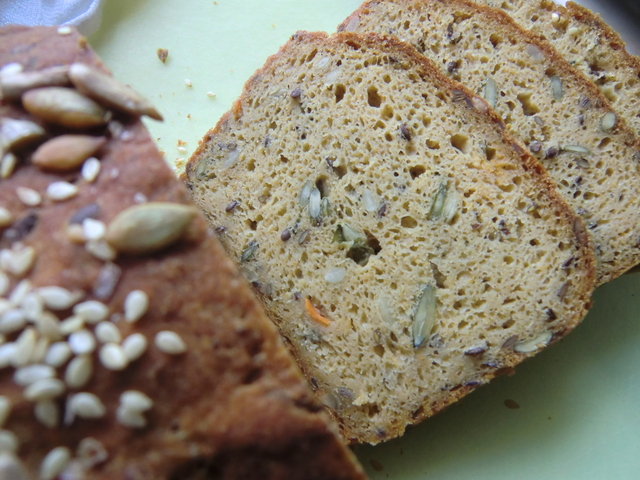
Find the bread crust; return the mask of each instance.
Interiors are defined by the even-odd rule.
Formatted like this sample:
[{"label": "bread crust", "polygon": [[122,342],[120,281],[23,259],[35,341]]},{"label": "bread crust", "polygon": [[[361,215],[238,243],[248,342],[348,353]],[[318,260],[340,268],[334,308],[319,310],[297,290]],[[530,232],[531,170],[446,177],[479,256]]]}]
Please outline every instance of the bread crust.
[{"label": "bread crust", "polygon": [[[101,173],[93,185],[78,179],[78,172],[60,174],[43,172],[27,162],[0,184],[0,204],[19,220],[32,213],[37,221],[19,240],[38,251],[37,261],[27,276],[33,287],[56,285],[85,294],[83,300],[100,299],[120,319],[127,293],[142,289],[150,299],[148,312],[135,323],[117,322],[124,337],[135,332],[146,335],[150,344],[145,354],[122,371],[106,370],[94,352],[94,375],[82,391],[95,394],[105,406],[108,414],[102,419],[77,419],[71,424],[47,429],[34,419],[33,404],[24,399],[22,389],[12,381],[13,368],[0,369],[0,391],[13,404],[5,429],[15,432],[19,440],[17,455],[31,476],[37,477],[43,457],[54,447],[65,446],[74,453],[82,439],[96,438],[107,451],[107,459],[81,474],[87,479],[250,479],[366,479],[352,452],[344,446],[330,417],[324,412],[251,291],[200,215],[196,215],[184,239],[154,255],[120,255],[112,265],[122,274],[113,291],[97,298],[96,283],[106,264],[89,254],[81,245],[70,242],[65,231],[71,218],[86,205],[97,205],[97,218],[106,223],[141,199],[190,205],[183,185],[176,180],[139,119],[116,115],[121,127],[118,135],[112,135],[100,153]],[[74,29],[69,35],[58,34],[56,28],[32,28],[12,26],[0,29],[0,67],[15,61],[29,71],[80,62],[108,71]],[[147,427],[130,429],[115,420],[119,397],[126,390],[140,390],[154,401],[154,407],[146,413]],[[41,206],[28,208],[18,200],[15,191],[23,185],[42,193],[51,182],[64,180],[78,184],[78,194],[70,200],[55,203],[45,198]],[[153,345],[155,333],[165,330],[178,333],[187,346],[186,354],[168,356]],[[0,117],[33,119],[17,104],[2,102]],[[8,249],[14,243],[7,234],[15,225],[3,231],[0,246]]]}]

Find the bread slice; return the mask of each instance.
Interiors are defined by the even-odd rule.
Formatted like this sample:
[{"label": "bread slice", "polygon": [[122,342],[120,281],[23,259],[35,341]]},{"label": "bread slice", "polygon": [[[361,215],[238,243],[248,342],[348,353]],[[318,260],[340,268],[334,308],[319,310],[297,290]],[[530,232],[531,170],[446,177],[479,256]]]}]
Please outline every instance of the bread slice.
[{"label": "bread slice", "polygon": [[566,60],[592,80],[611,103],[616,112],[626,121],[636,134],[640,134],[640,59],[626,51],[625,43],[618,34],[607,25],[599,15],[571,1],[564,7],[550,0],[485,0],[486,4],[503,9],[522,27],[542,36],[549,41]]},{"label": "bread slice", "polygon": [[185,181],[196,204],[202,208],[226,248],[262,296],[266,309],[288,341],[318,394],[339,419],[344,437],[350,441],[375,443],[401,435],[408,424],[417,423],[568,333],[587,311],[595,274],[593,256],[581,221],[562,200],[539,164],[506,133],[502,122],[479,97],[444,76],[412,47],[391,37],[299,32],[248,81],[237,103],[204,138],[186,167]]},{"label": "bread slice", "polygon": [[546,42],[520,28],[503,11],[460,0],[374,0],[364,4],[340,26],[339,30],[368,31],[396,35],[412,44],[422,53],[437,64],[442,72],[459,81],[486,98],[509,127],[509,131],[532,151],[548,171],[565,199],[584,220],[594,240],[598,262],[598,284],[613,279],[640,262],[640,142],[593,83],[572,67]]},{"label": "bread slice", "polygon": [[[21,159],[12,172],[3,160],[0,202],[2,209],[0,331],[0,478],[13,480],[42,479],[128,480],[193,479],[317,479],[366,480],[362,470],[339,436],[337,427],[315,396],[257,300],[185,194],[184,186],[173,175],[138,118],[114,109],[109,124],[79,132],[107,138],[103,148],[95,153],[101,167],[98,177],[87,165],[62,172],[42,169],[26,161],[42,139],[26,134],[2,144]],[[85,40],[72,29],[7,27],[0,30],[0,64],[3,86],[52,81],[74,61],[107,72]],[[42,122],[24,112],[19,99],[0,105],[0,136],[4,142],[13,118],[39,123],[50,137],[69,133],[69,129]],[[113,223],[133,207],[139,209],[129,237]],[[146,221],[154,211],[173,214],[158,225]],[[69,187],[59,189],[61,180],[74,184],[78,190],[69,196]],[[64,98],[49,96],[49,113]],[[112,245],[128,251],[137,244],[137,252],[114,254]],[[100,222],[106,223],[108,244],[100,236]],[[82,221],[95,240],[85,243]],[[9,82],[8,73],[25,70]],[[69,346],[78,354],[69,360]],[[189,223],[177,224],[181,214]],[[123,105],[130,110],[141,103]],[[29,321],[16,321],[26,314]]]}]

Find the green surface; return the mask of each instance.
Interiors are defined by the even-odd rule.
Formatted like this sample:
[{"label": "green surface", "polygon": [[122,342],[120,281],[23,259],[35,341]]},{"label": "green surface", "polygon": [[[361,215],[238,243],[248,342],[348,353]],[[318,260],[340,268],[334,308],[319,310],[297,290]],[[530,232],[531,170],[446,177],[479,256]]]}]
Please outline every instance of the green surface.
[{"label": "green surface", "polygon": [[[640,479],[640,292],[640,273],[616,280],[595,292],[595,306],[580,327],[567,338],[518,368],[516,376],[500,378],[438,415],[409,430],[404,437],[376,447],[360,446],[355,449],[373,480],[389,478],[399,480],[438,479],[504,479],[623,480]],[[214,125],[238,95],[245,80],[298,29],[331,31],[359,4],[359,0],[228,0],[208,1],[182,0],[107,0],[102,29],[91,37],[91,42],[118,79],[133,86],[151,98],[165,116],[165,123],[146,122],[170,162],[190,155],[205,132]],[[170,50],[167,64],[162,64],[155,54],[158,47]],[[506,399],[517,402],[519,409],[505,407]],[[184,154],[176,149],[178,140],[186,142]],[[183,80],[190,79],[194,86],[188,88]],[[214,99],[207,97],[208,90],[216,93]]]}]

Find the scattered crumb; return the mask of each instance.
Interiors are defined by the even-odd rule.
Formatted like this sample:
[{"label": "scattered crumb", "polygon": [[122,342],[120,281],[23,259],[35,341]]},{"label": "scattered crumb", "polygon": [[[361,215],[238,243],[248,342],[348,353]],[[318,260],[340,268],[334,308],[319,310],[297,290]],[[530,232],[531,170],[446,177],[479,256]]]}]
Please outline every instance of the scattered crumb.
[{"label": "scattered crumb", "polygon": [[210,91],[208,91],[207,94],[208,97],[211,98],[215,98],[216,96],[216,94],[214,92]]},{"label": "scattered crumb", "polygon": [[180,139],[178,139],[177,142],[177,146],[183,146],[187,144],[187,142]]},{"label": "scattered crumb", "polygon": [[275,28],[275,25],[273,24],[270,26],[273,28]]},{"label": "scattered crumb", "polygon": [[191,114],[187,114],[187,116],[185,116],[189,119],[191,119]]},{"label": "scattered crumb", "polygon": [[371,465],[375,471],[379,472],[383,470],[384,468],[383,464],[380,462],[374,459],[371,459],[370,462]]},{"label": "scattered crumb", "polygon": [[163,62],[161,63],[166,63],[166,60],[168,56],[168,49],[160,48],[157,49],[157,54],[158,58]]},{"label": "scattered crumb", "polygon": [[175,169],[178,171],[182,171],[185,169],[186,163],[186,158],[176,158],[174,164]]},{"label": "scattered crumb", "polygon": [[184,82],[187,87],[192,87],[192,83],[191,80],[187,79],[185,79]]},{"label": "scattered crumb", "polygon": [[507,408],[512,409],[519,409],[520,407],[520,405],[514,400],[510,399],[506,399],[504,402],[504,404]]}]

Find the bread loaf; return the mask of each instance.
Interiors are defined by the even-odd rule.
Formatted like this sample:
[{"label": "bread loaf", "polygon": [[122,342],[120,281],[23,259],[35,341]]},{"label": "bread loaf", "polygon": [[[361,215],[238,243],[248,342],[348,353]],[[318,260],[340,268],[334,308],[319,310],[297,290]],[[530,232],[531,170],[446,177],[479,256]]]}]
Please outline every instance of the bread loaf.
[{"label": "bread loaf", "polygon": [[290,344],[316,391],[339,420],[344,437],[353,442],[376,443],[402,434],[406,426],[422,420],[568,333],[585,315],[594,281],[594,260],[582,222],[563,201],[538,163],[505,132],[503,123],[480,98],[442,74],[412,48],[394,38],[346,33],[333,35],[299,32],[246,83],[241,97],[205,137],[187,165],[184,179],[191,194],[221,238],[222,243],[260,294],[266,309]]},{"label": "bread loaf", "polygon": [[593,238],[597,254],[599,284],[613,279],[640,262],[640,142],[594,84],[559,55],[549,43],[523,30],[502,11],[461,0],[374,0],[365,3],[340,26],[338,30],[369,31],[395,35],[410,43],[439,66],[440,70],[451,78],[462,82],[478,94],[484,96],[509,127],[509,131],[526,145],[542,163],[571,207],[583,218]]},{"label": "bread loaf", "polygon": [[[0,106],[0,133],[3,148],[0,189],[0,295],[0,479],[97,479],[337,479],[364,480],[365,475],[341,440],[336,427],[314,395],[248,287],[184,193],[136,115],[119,111],[157,114],[141,96],[101,75],[107,71],[81,37],[72,29],[13,27],[0,28],[0,85],[5,93],[53,84],[66,91],[48,89],[40,100],[22,98],[37,115],[29,115],[22,107],[19,96],[6,95]],[[110,98],[109,110],[72,90],[69,78],[93,98]],[[77,125],[75,130],[55,124],[71,119]],[[86,136],[97,141],[87,150]],[[84,129],[89,121],[102,125]]]},{"label": "bread loaf", "polygon": [[484,0],[489,5],[504,9],[520,26],[546,38],[573,67],[578,69],[595,83],[617,112],[637,134],[640,134],[640,59],[626,51],[625,44],[621,37],[603,21],[601,17],[582,6],[570,1],[565,7],[550,0],[510,0],[506,1]]}]

